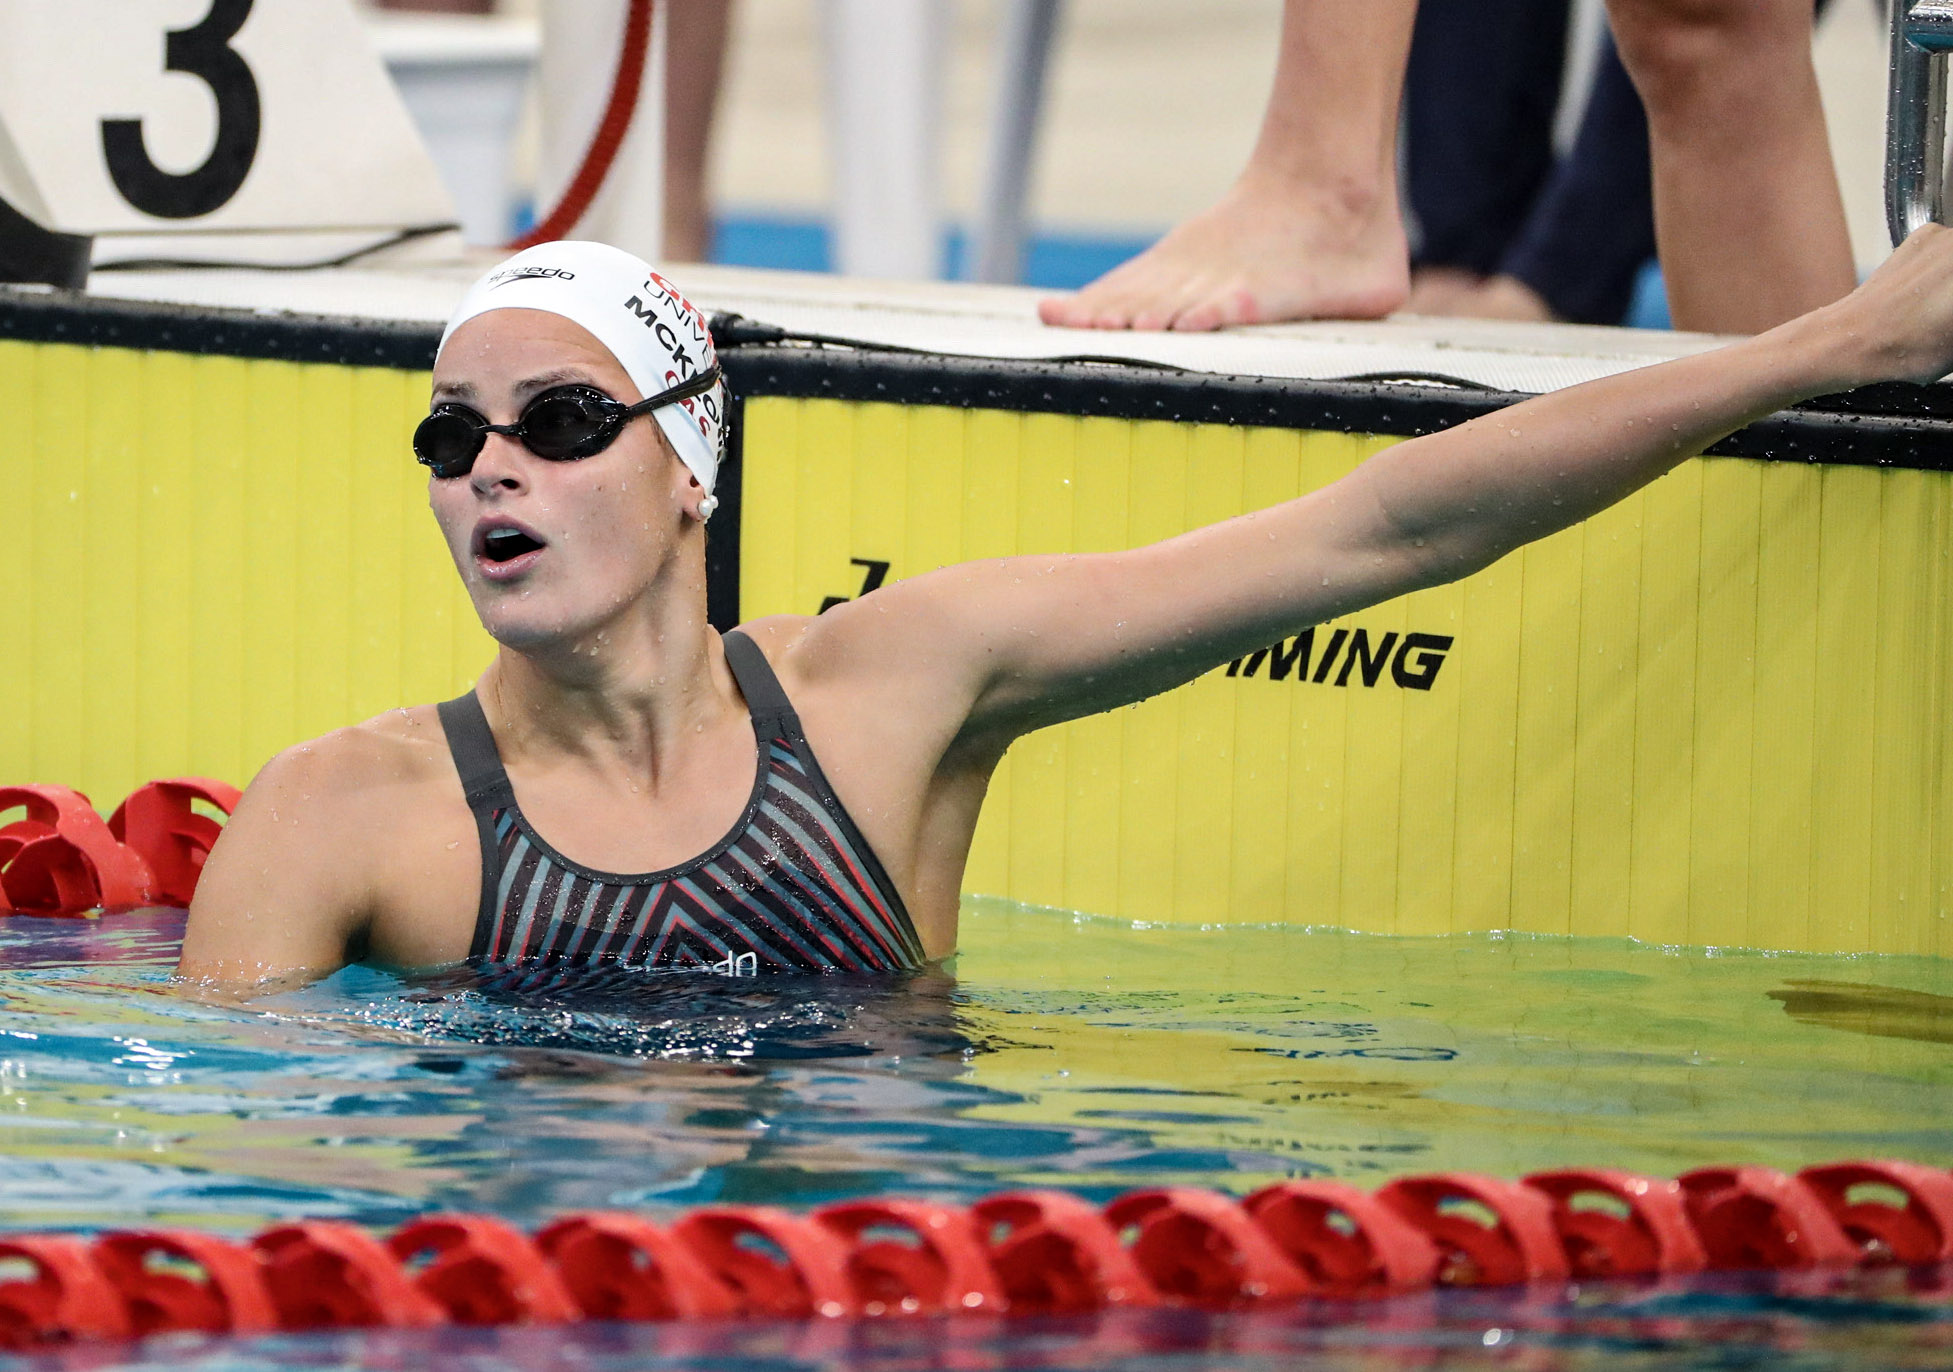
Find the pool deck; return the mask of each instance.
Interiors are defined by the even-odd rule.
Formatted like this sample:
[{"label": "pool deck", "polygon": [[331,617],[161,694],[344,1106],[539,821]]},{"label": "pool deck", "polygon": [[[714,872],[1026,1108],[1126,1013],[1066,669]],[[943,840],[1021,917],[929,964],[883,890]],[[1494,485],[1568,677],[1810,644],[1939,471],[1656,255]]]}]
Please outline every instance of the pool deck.
[{"label": "pool deck", "polygon": [[[1705,350],[1718,342],[1712,336],[1655,331],[1397,316],[1386,321],[1282,324],[1196,335],[1055,329],[1036,320],[1037,290],[934,282],[864,281],[817,274],[685,265],[670,269],[677,283],[708,312],[731,311],[796,334],[946,355],[1021,360],[1089,359],[1227,375],[1320,380],[1377,376],[1449,378],[1505,392],[1538,393]],[[90,298],[439,326],[492,254],[472,254],[446,263],[379,264],[306,273],[236,270],[97,273],[89,283]]]}]

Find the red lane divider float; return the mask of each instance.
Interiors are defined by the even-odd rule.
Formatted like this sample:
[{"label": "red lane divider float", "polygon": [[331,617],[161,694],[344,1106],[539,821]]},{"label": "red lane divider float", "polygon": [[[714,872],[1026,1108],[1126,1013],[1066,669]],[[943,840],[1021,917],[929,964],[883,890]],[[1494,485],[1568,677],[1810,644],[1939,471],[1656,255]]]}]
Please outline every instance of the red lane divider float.
[{"label": "red lane divider float", "polygon": [[578,1319],[583,1315],[554,1266],[527,1236],[496,1218],[466,1215],[435,1215],[412,1221],[391,1236],[386,1245],[394,1257],[418,1270],[413,1283],[455,1323],[484,1325],[559,1323]]},{"label": "red lane divider float", "polygon": [[255,1253],[222,1240],[195,1232],[172,1230],[110,1233],[97,1240],[91,1252],[97,1266],[124,1305],[131,1331],[137,1335],[178,1331],[249,1334],[276,1330],[280,1323]]},{"label": "red lane divider float", "polygon": [[965,1209],[905,1198],[838,1203],[803,1216],[766,1206],[704,1206],[663,1227],[628,1213],[571,1214],[530,1237],[497,1219],[467,1215],[426,1215],[380,1241],[350,1224],[320,1221],[274,1226],[244,1244],[183,1230],[113,1232],[89,1244],[63,1235],[0,1237],[0,1351],[182,1331],[246,1334],[282,1329],[663,1320],[1075,1312],[1164,1303],[1227,1309],[1306,1297],[1363,1298],[1433,1287],[1686,1274],[1712,1267],[1811,1268],[1953,1261],[1953,1175],[1913,1163],[1881,1161],[1826,1164],[1793,1176],[1760,1167],[1703,1168],[1671,1181],[1606,1170],[1557,1170],[1516,1182],[1452,1173],[1398,1179],[1369,1194],[1339,1183],[1295,1182],[1264,1188],[1241,1201],[1189,1187],[1133,1191],[1100,1209],[1069,1193],[1029,1191],[993,1196]]},{"label": "red lane divider float", "polygon": [[1800,1179],[1763,1167],[1701,1168],[1678,1177],[1691,1220],[1712,1268],[1803,1268],[1851,1263],[1864,1253],[1849,1237],[1818,1194]]},{"label": "red lane divider float", "polygon": [[1012,1192],[982,1200],[971,1209],[1009,1310],[1066,1315],[1111,1306],[1149,1306],[1159,1303],[1160,1295],[1120,1241],[1119,1233],[1101,1212],[1082,1199],[1061,1191]]},{"label": "red lane divider float", "polygon": [[217,819],[196,809],[199,802],[228,817],[235,809],[241,792],[223,782],[202,778],[178,778],[151,782],[135,790],[105,822],[84,794],[66,787],[46,785],[0,787],[0,819],[16,810],[25,814],[0,827],[0,915],[77,916],[97,910],[110,913],[158,905],[188,907],[204,862],[221,828]]},{"label": "red lane divider float", "polygon": [[1441,1251],[1428,1235],[1376,1196],[1337,1182],[1291,1182],[1268,1187],[1249,1195],[1241,1204],[1287,1255],[1306,1272],[1314,1290],[1338,1297],[1364,1297],[1425,1288],[1436,1283]]},{"label": "red lane divider float", "polygon": [[418,1286],[390,1249],[354,1226],[336,1222],[314,1221],[275,1227],[258,1235],[250,1244],[262,1263],[262,1279],[283,1329],[378,1326],[423,1327],[447,1322],[446,1308]]},{"label": "red lane divider float", "polygon": [[1691,1223],[1683,1188],[1678,1181],[1653,1179],[1623,1172],[1595,1170],[1570,1170],[1529,1175],[1525,1185],[1544,1194],[1552,1205],[1552,1220],[1575,1278],[1601,1278],[1699,1271],[1708,1263]]},{"label": "red lane divider float", "polygon": [[1571,1275],[1571,1265],[1554,1223],[1554,1205],[1547,1195],[1524,1184],[1457,1173],[1398,1179],[1379,1189],[1377,1199],[1432,1240],[1441,1254],[1435,1281],[1443,1285],[1496,1286],[1531,1281],[1562,1281]]}]

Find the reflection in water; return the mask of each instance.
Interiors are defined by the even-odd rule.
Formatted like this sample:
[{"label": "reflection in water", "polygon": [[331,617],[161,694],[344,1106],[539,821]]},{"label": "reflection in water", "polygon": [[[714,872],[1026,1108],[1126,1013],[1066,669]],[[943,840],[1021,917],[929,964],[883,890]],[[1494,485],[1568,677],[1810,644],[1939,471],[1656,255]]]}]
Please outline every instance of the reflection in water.
[{"label": "reflection in water", "polygon": [[[1192,1184],[1242,1191],[1288,1176],[1331,1176],[1372,1184],[1389,1175],[1446,1168],[1511,1176],[1554,1166],[1614,1166],[1667,1174],[1710,1162],[1794,1166],[1860,1154],[1953,1164],[1953,1141],[1935,1126],[1953,1104],[1953,1059],[1934,1041],[1835,1033],[1782,1011],[1765,993],[1867,975],[1865,960],[1673,953],[1621,942],[1495,937],[1401,939],[1265,928],[1150,928],[971,901],[955,973],[869,979],[461,969],[408,979],[365,966],[243,1006],[199,1004],[167,989],[182,916],[155,913],[94,921],[0,920],[0,1225],[65,1228],[166,1219],[244,1231],[274,1219],[319,1214],[386,1224],[435,1206],[488,1211],[531,1225],[573,1207],[669,1207],[728,1199],[806,1205],[874,1193],[962,1199],[1021,1185],[1060,1185],[1098,1199],[1137,1185]],[[1885,1017],[1906,1006],[1916,1029],[1953,989],[1953,969],[1929,959],[1873,959]]]},{"label": "reflection in water", "polygon": [[558,966],[537,971],[490,966],[464,968],[406,978],[386,1001],[349,1011],[340,977],[263,1003],[314,1015],[475,1044],[585,1052],[632,1058],[782,1061],[830,1058],[962,1059],[980,1048],[959,1019],[954,980],[937,971],[891,976],[771,976],[734,979],[710,973]]},{"label": "reflection in water", "polygon": [[1878,985],[1822,980],[1798,980],[1765,994],[1782,1003],[1787,1014],[1801,1023],[1878,1037],[1898,1038],[1931,1043],[1953,1043],[1953,996]]},{"label": "reflection in water", "polygon": [[639,1369],[739,1369],[743,1372],[911,1372],[939,1368],[1055,1372],[1115,1367],[1128,1372],[1393,1372],[1410,1367],[1521,1369],[1525,1372],[1717,1372],[1751,1368],[1819,1372],[1946,1367],[1953,1348],[1953,1271],[1874,1271],[1841,1275],[1724,1273],[1666,1282],[1446,1291],[1355,1303],[1300,1302],[1225,1312],[1186,1308],[1116,1309],[1083,1316],[771,1321],[590,1322],[582,1325],[312,1332],[243,1339],[184,1335],[111,1350],[70,1350],[7,1364],[23,1372],[276,1372],[439,1367],[445,1372],[635,1372]]},{"label": "reflection in water", "polygon": [[[1058,1184],[1098,1199],[1131,1186],[1198,1183],[1240,1191],[1286,1176],[1335,1176],[1372,1184],[1390,1174],[1451,1168],[1511,1176],[1558,1166],[1611,1166],[1667,1174],[1709,1162],[1779,1166],[1881,1154],[1952,1165],[1953,965],[1930,959],[1853,959],[1668,951],[1622,942],[1502,936],[1408,939],[1262,928],[1149,928],[971,901],[956,973],[882,979],[453,971],[408,979],[366,967],[243,1006],[199,1004],[168,991],[182,916],[155,912],[94,921],[0,919],[0,1227],[26,1230],[169,1222],[241,1234],[279,1218],[326,1215],[384,1227],[431,1208],[489,1211],[531,1228],[570,1208],[671,1209],[715,1200],[811,1206],[872,1193],[959,1200],[1019,1185]],[[672,1328],[290,1337],[261,1344],[144,1346],[127,1365],[569,1367],[725,1364],[756,1367],[940,1365],[946,1343],[976,1366],[1268,1367],[1397,1365],[1403,1359],[1529,1366],[1727,1366],[1730,1349],[1757,1349],[1769,1365],[1848,1366],[1869,1347],[1885,1365],[1943,1366],[1951,1323],[1888,1273],[1891,1291],[1742,1290],[1705,1283],[1677,1292],[1452,1294],[1366,1307],[1359,1327],[1345,1307],[1255,1317],[1156,1312],[1075,1326],[888,1321],[875,1325],[716,1326],[718,1343]]]}]

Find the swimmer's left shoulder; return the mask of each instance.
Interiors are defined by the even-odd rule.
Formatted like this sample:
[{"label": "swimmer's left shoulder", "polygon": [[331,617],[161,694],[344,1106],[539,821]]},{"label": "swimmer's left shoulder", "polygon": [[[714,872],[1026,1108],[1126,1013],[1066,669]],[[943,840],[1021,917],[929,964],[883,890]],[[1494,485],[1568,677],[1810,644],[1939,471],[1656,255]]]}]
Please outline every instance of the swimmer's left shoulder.
[{"label": "swimmer's left shoulder", "polygon": [[780,614],[756,618],[740,624],[736,629],[758,646],[776,673],[791,671],[798,665],[797,651],[819,619],[815,616]]},{"label": "swimmer's left shoulder", "polygon": [[902,582],[886,585],[867,595],[835,605],[818,615],[778,615],[759,618],[739,626],[762,650],[791,693],[794,684],[835,684],[908,675],[918,656],[931,659],[934,641],[955,627],[940,600],[926,583]]},{"label": "swimmer's left shoulder", "polygon": [[864,665],[860,602],[846,602],[818,616],[782,614],[758,618],[739,626],[739,630],[758,645],[791,694],[794,687],[843,676]]}]

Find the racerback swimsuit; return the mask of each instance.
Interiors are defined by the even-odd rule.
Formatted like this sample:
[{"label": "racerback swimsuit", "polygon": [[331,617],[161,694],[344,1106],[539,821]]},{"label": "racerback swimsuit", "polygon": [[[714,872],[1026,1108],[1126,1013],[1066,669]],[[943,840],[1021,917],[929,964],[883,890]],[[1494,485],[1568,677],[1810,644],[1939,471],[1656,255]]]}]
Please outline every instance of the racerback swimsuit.
[{"label": "racerback swimsuit", "polygon": [[665,871],[630,875],[596,871],[567,859],[543,839],[523,816],[479,701],[473,692],[437,707],[479,834],[482,852],[481,890],[471,958],[502,965],[558,964],[708,969],[740,975],[762,970],[877,971],[917,968],[922,962],[921,945],[901,897],[827,782],[766,656],[744,634],[734,630],[723,637],[727,662],[749,708],[757,743],[757,776],[745,810],[726,837],[699,856]]}]

